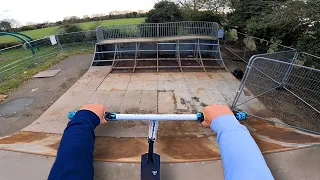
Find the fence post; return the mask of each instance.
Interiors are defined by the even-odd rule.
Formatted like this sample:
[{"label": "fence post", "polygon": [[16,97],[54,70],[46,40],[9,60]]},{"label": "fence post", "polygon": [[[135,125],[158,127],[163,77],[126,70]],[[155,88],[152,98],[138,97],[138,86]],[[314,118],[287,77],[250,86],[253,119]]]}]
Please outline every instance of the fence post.
[{"label": "fence post", "polygon": [[61,52],[63,50],[62,46],[60,42],[59,37],[60,36],[56,35],[56,40],[58,44],[58,47],[59,45]]},{"label": "fence post", "polygon": [[100,26],[98,26],[96,30],[97,43],[98,42],[99,42],[103,40],[104,38],[103,28]]},{"label": "fence post", "polygon": [[249,37],[250,36],[246,35],[247,41],[245,44],[245,50],[243,56],[244,61],[245,59],[246,54],[247,50],[247,46],[249,41]]},{"label": "fence post", "polygon": [[293,69],[293,65],[295,64],[297,59],[299,55],[299,53],[300,52],[296,51],[293,58],[292,57],[292,61],[290,63],[292,64],[290,64],[288,69],[281,83],[282,86],[284,86],[288,79]]},{"label": "fence post", "polygon": [[[2,72],[3,70],[4,69],[0,68],[0,83],[4,82],[5,80],[5,78]],[[0,50],[0,52],[1,52],[1,51]]]},{"label": "fence post", "polygon": [[25,43],[24,42],[23,47],[25,51],[26,56],[28,56],[28,51]]},{"label": "fence post", "polygon": [[157,23],[157,37],[159,37],[159,23]]}]

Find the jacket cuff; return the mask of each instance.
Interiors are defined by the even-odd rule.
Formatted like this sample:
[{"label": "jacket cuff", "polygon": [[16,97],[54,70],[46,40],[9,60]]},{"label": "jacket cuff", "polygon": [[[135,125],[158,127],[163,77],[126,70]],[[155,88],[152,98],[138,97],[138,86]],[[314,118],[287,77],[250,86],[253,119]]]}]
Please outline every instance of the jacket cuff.
[{"label": "jacket cuff", "polygon": [[229,114],[225,114],[227,115],[223,115],[219,116],[213,120],[210,126],[210,127],[214,132],[218,134],[218,133],[222,132],[227,128],[229,129],[240,125],[239,121],[234,117],[236,116]]},{"label": "jacket cuff", "polygon": [[79,112],[78,110],[73,119],[73,120],[78,121],[82,121],[87,123],[91,125],[93,128],[94,130],[100,123],[100,119],[96,114],[89,110],[80,110]]}]

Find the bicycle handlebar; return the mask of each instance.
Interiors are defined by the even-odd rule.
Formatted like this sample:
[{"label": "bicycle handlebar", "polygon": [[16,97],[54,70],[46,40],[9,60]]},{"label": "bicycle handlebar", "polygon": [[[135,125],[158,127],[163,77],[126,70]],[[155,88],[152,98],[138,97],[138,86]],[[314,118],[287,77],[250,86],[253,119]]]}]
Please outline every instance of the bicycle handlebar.
[{"label": "bicycle handlebar", "polygon": [[[203,122],[204,121],[204,117],[203,113],[199,112],[195,114],[118,114],[115,112],[111,113],[106,111],[105,115],[105,119],[108,121],[128,120],[168,120],[172,121],[181,120],[186,120]],[[245,120],[247,116],[247,113],[243,112],[237,112],[234,114],[238,121]],[[75,115],[77,111],[73,111],[68,113],[68,117],[71,121]]]}]

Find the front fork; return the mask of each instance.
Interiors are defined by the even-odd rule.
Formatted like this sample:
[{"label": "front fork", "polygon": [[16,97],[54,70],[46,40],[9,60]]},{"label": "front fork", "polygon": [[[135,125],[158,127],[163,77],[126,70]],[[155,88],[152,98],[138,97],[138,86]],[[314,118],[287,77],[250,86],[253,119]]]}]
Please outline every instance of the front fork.
[{"label": "front fork", "polygon": [[156,138],[158,127],[159,121],[157,120],[150,120],[149,128],[148,143],[148,153],[145,154],[141,156],[141,180],[160,180],[160,155],[154,153],[154,142]]}]

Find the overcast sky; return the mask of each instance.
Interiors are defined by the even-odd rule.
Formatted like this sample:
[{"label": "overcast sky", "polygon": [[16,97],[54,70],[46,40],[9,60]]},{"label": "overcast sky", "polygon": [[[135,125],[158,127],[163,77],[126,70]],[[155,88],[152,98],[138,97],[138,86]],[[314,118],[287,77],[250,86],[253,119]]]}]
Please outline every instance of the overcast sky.
[{"label": "overcast sky", "polygon": [[61,20],[65,17],[74,15],[80,17],[84,15],[101,14],[107,14],[111,11],[119,11],[128,10],[132,11],[143,10],[147,10],[152,9],[154,3],[158,0],[57,0],[53,1],[43,0],[34,0],[30,1],[24,0],[1,0],[0,11],[0,20],[10,18],[17,20],[22,24],[24,24],[27,22],[39,23],[47,21],[53,22]]}]

